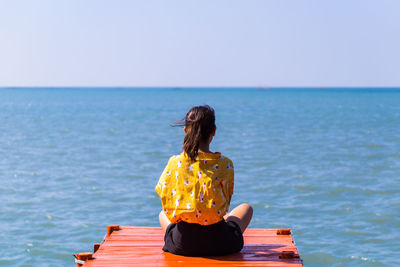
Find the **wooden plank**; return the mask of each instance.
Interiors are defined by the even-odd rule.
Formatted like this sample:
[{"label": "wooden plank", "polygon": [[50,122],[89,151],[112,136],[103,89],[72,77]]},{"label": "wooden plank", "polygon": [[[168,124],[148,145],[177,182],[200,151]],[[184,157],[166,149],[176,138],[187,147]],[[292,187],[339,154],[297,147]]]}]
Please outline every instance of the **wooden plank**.
[{"label": "wooden plank", "polygon": [[105,241],[93,255],[94,260],[88,260],[83,266],[87,267],[118,266],[179,266],[196,265],[219,266],[289,266],[298,267],[303,266],[300,258],[284,259],[280,258],[282,251],[291,251],[298,256],[298,252],[291,235],[277,235],[277,229],[247,229],[244,234],[245,245],[241,252],[225,256],[215,257],[191,257],[175,255],[168,253],[162,251],[164,233],[160,227],[141,227],[125,226],[120,227],[118,231],[113,231]]},{"label": "wooden plank", "polygon": [[302,263],[292,262],[238,262],[222,263],[224,262],[216,263],[212,263],[208,262],[204,263],[194,262],[178,262],[180,261],[175,262],[157,261],[146,262],[140,261],[122,260],[117,262],[113,261],[109,261],[95,262],[89,261],[91,262],[83,266],[90,267],[95,267],[130,266],[160,266],[164,267],[181,266],[213,266],[217,267],[230,266],[238,266],[242,267],[255,266],[280,267],[303,267]]},{"label": "wooden plank", "polygon": [[[129,257],[137,255],[140,253],[140,255],[146,257],[155,255],[159,254],[163,254],[166,260],[171,259],[175,259],[176,257],[169,253],[164,253],[159,250],[155,249],[150,249],[130,250],[122,250],[118,249],[110,250],[107,249],[104,251],[96,254],[95,257],[96,259],[105,258],[116,258],[124,256],[129,256]],[[232,260],[248,258],[248,259],[275,258],[281,254],[279,250],[274,250],[263,247],[258,247],[262,249],[254,250],[249,249],[246,246],[240,253],[234,254],[229,255],[221,257],[207,257],[210,258],[214,258],[228,260]],[[284,251],[290,250],[291,251],[295,251],[295,248],[288,248]]]},{"label": "wooden plank", "polygon": [[[281,243],[287,245],[294,244],[293,240],[290,236],[280,237],[258,237],[254,236],[252,237],[248,237],[244,236],[244,240],[245,244],[258,244]],[[158,237],[160,238],[148,236],[150,237],[138,237],[130,236],[128,237],[113,237],[109,239],[107,243],[116,243],[121,242],[128,241],[133,244],[144,242],[153,242],[159,244],[159,242],[164,242],[163,237]]]},{"label": "wooden plank", "polygon": [[[160,235],[164,236],[163,235],[161,227],[140,227],[126,226],[122,226],[120,231],[114,231],[113,234],[129,235],[132,234],[137,235],[135,234],[144,235],[151,234]],[[246,230],[245,234],[248,236],[254,235],[261,236],[268,235],[272,236],[276,236],[277,230],[278,229],[269,229],[255,228],[251,228]]]}]

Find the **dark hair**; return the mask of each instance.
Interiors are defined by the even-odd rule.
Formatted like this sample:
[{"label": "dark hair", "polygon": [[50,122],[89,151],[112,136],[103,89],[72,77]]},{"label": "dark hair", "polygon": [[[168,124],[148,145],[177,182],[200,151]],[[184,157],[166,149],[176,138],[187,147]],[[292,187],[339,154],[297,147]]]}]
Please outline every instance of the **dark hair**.
[{"label": "dark hair", "polygon": [[202,141],[206,142],[215,129],[216,128],[215,121],[215,116],[214,109],[207,105],[202,106],[196,106],[192,107],[186,115],[181,121],[174,124],[173,126],[186,126],[186,134],[184,138],[183,147],[183,151],[194,161],[198,155],[199,144],[201,140]]}]

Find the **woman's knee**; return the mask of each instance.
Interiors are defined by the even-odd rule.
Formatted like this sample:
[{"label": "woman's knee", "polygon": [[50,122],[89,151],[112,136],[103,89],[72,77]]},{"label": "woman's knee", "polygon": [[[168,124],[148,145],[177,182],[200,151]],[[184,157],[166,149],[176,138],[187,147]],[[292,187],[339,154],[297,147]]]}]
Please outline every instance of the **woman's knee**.
[{"label": "woman's knee", "polygon": [[242,203],[244,204],[241,204],[232,210],[225,219],[227,219],[230,217],[235,217],[238,219],[246,221],[250,221],[252,217],[253,213],[253,209],[252,206],[246,203]]},{"label": "woman's knee", "polygon": [[160,224],[164,231],[165,231],[168,226],[171,222],[170,221],[164,212],[165,211],[161,211],[159,214],[159,220]]},{"label": "woman's knee", "polygon": [[251,205],[247,203],[242,203],[240,206],[242,209],[247,210],[245,211],[251,215],[253,214],[253,209]]},{"label": "woman's knee", "polygon": [[165,222],[166,217],[165,213],[161,210],[159,214],[159,218],[160,224],[163,224],[164,220]]}]

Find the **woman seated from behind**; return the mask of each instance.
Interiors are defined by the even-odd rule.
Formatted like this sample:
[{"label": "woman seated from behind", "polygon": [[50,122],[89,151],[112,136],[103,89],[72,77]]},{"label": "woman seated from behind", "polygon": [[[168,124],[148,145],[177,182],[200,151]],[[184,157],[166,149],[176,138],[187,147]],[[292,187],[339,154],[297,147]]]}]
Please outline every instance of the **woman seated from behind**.
[{"label": "woman seated from behind", "polygon": [[193,256],[212,256],[223,255],[238,252],[243,248],[243,233],[250,222],[253,211],[251,206],[243,203],[228,213],[234,186],[234,170],[232,161],[218,152],[210,152],[209,146],[215,134],[216,130],[214,110],[207,105],[192,107],[179,125],[184,127],[185,135],[183,145],[183,151],[180,155],[172,156],[162,174],[156,187],[156,191],[161,198],[163,209],[159,215],[160,223],[165,232],[163,250],[175,254]]}]

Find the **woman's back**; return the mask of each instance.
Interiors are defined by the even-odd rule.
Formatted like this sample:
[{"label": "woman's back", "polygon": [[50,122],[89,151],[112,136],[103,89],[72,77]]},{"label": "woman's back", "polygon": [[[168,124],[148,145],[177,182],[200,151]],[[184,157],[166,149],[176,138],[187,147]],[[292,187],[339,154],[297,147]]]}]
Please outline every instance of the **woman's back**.
[{"label": "woman's back", "polygon": [[182,221],[204,225],[214,224],[222,220],[223,216],[228,212],[231,198],[233,193],[234,181],[234,176],[233,163],[229,158],[222,156],[220,152],[214,153],[205,153],[200,151],[195,161],[193,161],[183,152],[179,155],[171,157],[166,168],[164,170],[156,187],[156,190],[162,201],[164,211],[170,221],[174,223]]}]

